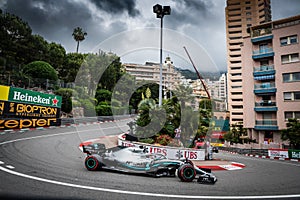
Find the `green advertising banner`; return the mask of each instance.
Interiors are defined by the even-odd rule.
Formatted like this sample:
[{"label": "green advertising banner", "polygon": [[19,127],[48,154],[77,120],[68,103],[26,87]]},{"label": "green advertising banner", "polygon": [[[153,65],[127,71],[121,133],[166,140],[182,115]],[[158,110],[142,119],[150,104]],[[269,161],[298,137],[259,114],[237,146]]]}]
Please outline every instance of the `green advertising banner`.
[{"label": "green advertising banner", "polygon": [[8,101],[12,102],[16,102],[30,104],[40,105],[45,106],[49,106],[61,108],[61,104],[62,100],[61,96],[50,94],[46,94],[44,93],[27,90],[20,88],[10,87],[9,91],[8,100]]},{"label": "green advertising banner", "polygon": [[60,113],[62,98],[61,96],[33,91],[20,88],[5,86],[0,85],[0,130],[13,129],[35,128],[39,127],[58,126],[61,124]]},{"label": "green advertising banner", "polygon": [[300,159],[300,150],[289,149],[288,152],[289,158],[292,159]]}]

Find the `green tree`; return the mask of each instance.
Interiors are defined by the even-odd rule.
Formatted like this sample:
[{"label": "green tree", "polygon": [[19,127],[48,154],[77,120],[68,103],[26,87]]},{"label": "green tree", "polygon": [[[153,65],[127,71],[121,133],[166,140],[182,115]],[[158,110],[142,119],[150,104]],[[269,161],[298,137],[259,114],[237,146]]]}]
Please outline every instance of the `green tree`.
[{"label": "green tree", "polygon": [[115,86],[117,82],[121,77],[124,73],[122,69],[122,64],[120,61],[120,57],[110,53],[110,54],[107,55],[107,54],[102,55],[103,60],[105,60],[107,61],[103,63],[107,63],[108,65],[103,67],[107,67],[99,81],[98,87],[112,91]]},{"label": "green tree", "polygon": [[291,146],[296,149],[300,149],[300,124],[299,120],[294,118],[295,119],[288,119],[288,121],[286,125],[288,127],[285,129],[281,130],[281,139],[284,140],[289,140]]},{"label": "green tree", "polygon": [[[145,83],[135,91],[132,95],[130,99],[130,105],[131,105],[133,109],[137,110],[139,109],[138,106],[142,100],[143,93],[144,95],[146,90],[148,87],[151,91],[151,99],[153,99],[155,104],[158,102],[158,92],[159,86],[158,84],[150,83],[149,84]],[[124,86],[126,86],[125,83]],[[124,91],[126,91],[125,89]]]},{"label": "green tree", "polygon": [[49,55],[48,57],[49,48],[48,43],[42,36],[38,35],[31,35],[28,42],[28,49],[30,49],[30,51],[24,51],[23,54],[25,61],[25,63],[29,63],[38,60],[42,60],[48,62]]},{"label": "green tree", "polygon": [[[59,70],[65,67],[64,63],[66,58],[66,51],[62,45],[52,42],[48,45],[48,47],[47,60],[52,67],[59,72],[60,72]],[[60,77],[60,74],[59,75]]]},{"label": "green tree", "polygon": [[224,138],[225,140],[230,142],[231,143],[242,143],[242,139],[239,137],[247,135],[245,134],[247,133],[245,128],[243,128],[243,124],[241,123],[235,123],[237,124],[233,124],[230,131],[227,132],[224,136]]},{"label": "green tree", "polygon": [[17,16],[9,13],[4,13],[0,9],[0,39],[1,37],[0,47],[1,57],[5,59],[6,70],[11,70],[11,66],[12,67],[16,65],[27,63],[23,53],[31,51],[28,47],[28,42],[31,36],[32,31],[29,25]]},{"label": "green tree", "polygon": [[99,89],[96,91],[95,98],[96,98],[98,103],[103,102],[110,102],[111,100],[112,92],[108,90],[103,89]]},{"label": "green tree", "polygon": [[58,95],[62,96],[62,104],[61,111],[65,112],[66,113],[70,113],[72,110],[72,100],[71,98],[73,94],[73,90],[68,88],[61,88],[57,90],[54,92],[57,96]]},{"label": "green tree", "polygon": [[179,85],[174,92],[174,93],[177,98],[179,103],[180,103],[181,109],[183,109],[184,110],[187,104],[189,104],[194,103],[195,99],[193,95],[192,96],[193,89],[190,87],[186,87],[182,85]]},{"label": "green tree", "polygon": [[79,70],[82,65],[87,54],[72,53],[68,53],[65,57],[64,62],[62,65],[59,65],[57,70],[59,73],[59,78],[63,80],[65,83],[74,82]]},{"label": "green tree", "polygon": [[56,70],[48,63],[43,61],[34,61],[24,66],[23,71],[23,73],[32,77],[33,78],[40,78],[44,79],[57,80],[58,78]]},{"label": "green tree", "polygon": [[83,29],[79,27],[76,27],[73,31],[72,35],[74,39],[77,43],[76,53],[78,53],[79,47],[79,43],[85,39],[85,36],[88,34],[84,31],[83,30]]}]

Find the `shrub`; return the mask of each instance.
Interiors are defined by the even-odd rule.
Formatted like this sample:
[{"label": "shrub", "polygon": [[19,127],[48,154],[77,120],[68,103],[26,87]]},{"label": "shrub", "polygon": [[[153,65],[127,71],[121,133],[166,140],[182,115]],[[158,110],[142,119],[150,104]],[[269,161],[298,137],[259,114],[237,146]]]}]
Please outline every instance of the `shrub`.
[{"label": "shrub", "polygon": [[172,138],[168,135],[164,134],[162,135],[161,135],[156,138],[156,142],[160,144],[166,146],[164,145],[168,145]]}]

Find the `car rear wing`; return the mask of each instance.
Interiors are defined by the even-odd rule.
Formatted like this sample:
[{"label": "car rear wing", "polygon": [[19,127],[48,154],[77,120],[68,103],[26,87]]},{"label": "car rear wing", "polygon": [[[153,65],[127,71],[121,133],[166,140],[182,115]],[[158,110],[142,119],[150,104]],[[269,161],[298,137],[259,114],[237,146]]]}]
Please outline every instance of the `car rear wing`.
[{"label": "car rear wing", "polygon": [[107,149],[106,148],[104,144],[100,143],[96,143],[92,144],[84,145],[81,146],[82,148],[83,153],[86,153],[88,155],[95,154],[99,154],[99,155],[105,152],[106,152]]}]

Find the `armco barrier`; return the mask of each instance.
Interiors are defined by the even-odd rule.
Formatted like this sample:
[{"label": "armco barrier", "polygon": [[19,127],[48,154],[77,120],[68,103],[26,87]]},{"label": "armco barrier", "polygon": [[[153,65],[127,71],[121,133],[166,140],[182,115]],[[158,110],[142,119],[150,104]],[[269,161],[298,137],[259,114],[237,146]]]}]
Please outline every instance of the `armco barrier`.
[{"label": "armco barrier", "polygon": [[220,150],[222,150],[236,153],[241,154],[251,154],[263,156],[267,156],[268,154],[268,149],[245,149],[230,147],[219,147]]}]

